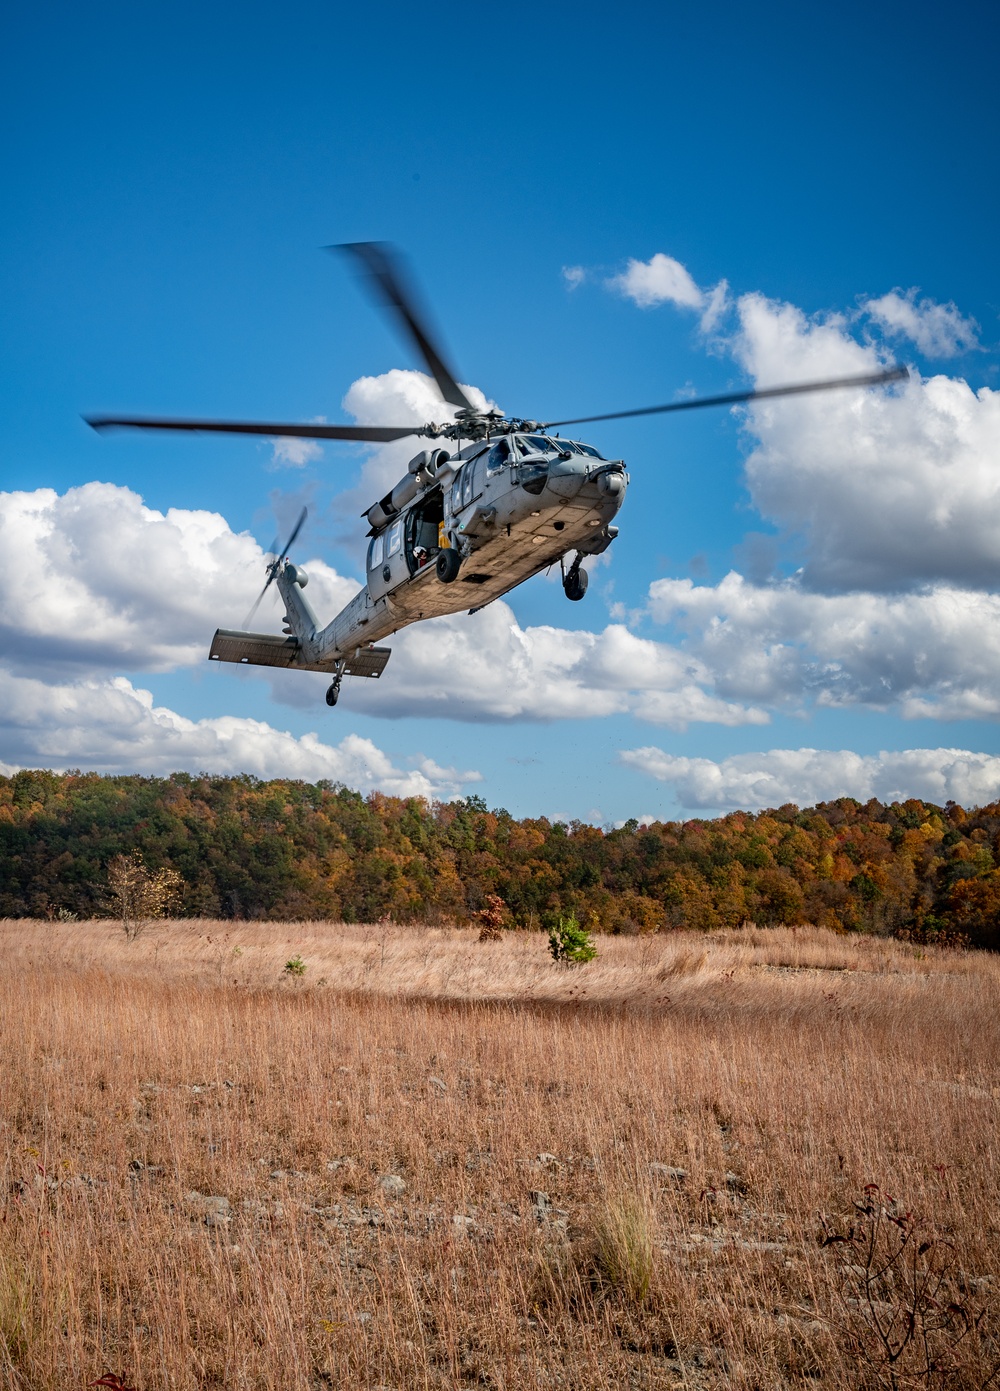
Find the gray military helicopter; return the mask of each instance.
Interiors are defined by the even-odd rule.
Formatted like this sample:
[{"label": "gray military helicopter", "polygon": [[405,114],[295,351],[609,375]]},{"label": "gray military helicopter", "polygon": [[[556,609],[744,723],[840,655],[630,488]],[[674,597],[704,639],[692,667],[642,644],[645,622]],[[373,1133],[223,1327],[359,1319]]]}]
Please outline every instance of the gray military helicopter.
[{"label": "gray military helicopter", "polygon": [[629,478],[623,460],[606,460],[595,446],[556,434],[567,426],[733,404],[823,390],[877,386],[906,378],[905,366],[863,375],[746,391],[559,421],[539,422],[476,409],[435,345],[397,255],[384,243],[357,243],[331,249],[349,254],[365,273],[371,289],[407,332],[456,417],[450,423],[389,427],[88,416],[92,427],[228,433],[384,443],[409,437],[448,441],[451,447],[425,447],[410,460],[405,476],[364,514],[370,525],[365,587],[323,628],[303,593],[308,575],[288,557],[305,519],[304,509],[284,548],[267,565],[265,585],[247,620],[247,627],[273,581],[285,606],[284,636],[218,629],[210,646],[210,660],[326,673],[332,677],[326,704],[336,705],[343,676],[381,677],[391,651],[378,642],[413,622],[466,609],[471,614],[552,565],[560,564],[565,595],[575,602],[585,597],[589,577],[581,562],[606,550],[619,533],[613,522],[625,498]]}]

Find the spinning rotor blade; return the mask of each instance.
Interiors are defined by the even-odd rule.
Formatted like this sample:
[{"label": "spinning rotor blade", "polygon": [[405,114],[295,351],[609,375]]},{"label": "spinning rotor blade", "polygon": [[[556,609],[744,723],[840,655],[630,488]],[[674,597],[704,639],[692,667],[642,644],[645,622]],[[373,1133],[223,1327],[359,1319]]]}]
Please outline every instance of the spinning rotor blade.
[{"label": "spinning rotor blade", "polygon": [[459,386],[453,374],[445,364],[415,308],[415,294],[405,283],[405,275],[399,258],[386,243],[362,242],[329,247],[331,251],[338,250],[352,254],[361,262],[383,303],[392,308],[405,325],[435,380],[444,399],[460,409],[474,412],[474,407]]},{"label": "spinning rotor blade", "polygon": [[897,367],[883,372],[740,392],[703,398],[698,398],[644,408],[558,421],[546,422],[538,428],[547,429],[569,425],[619,419],[688,410],[698,408],[737,404],[755,400],[843,388],[873,386],[906,379],[910,376],[906,367]]},{"label": "spinning rotor blade", "polygon": [[[248,629],[268,589],[275,578],[282,562],[287,556],[307,517],[307,508],[303,506],[301,513],[280,555],[276,555],[274,560],[268,566],[268,576],[260,593],[244,623],[244,630]],[[278,544],[277,537],[270,550],[274,551]]]},{"label": "spinning rotor blade", "polygon": [[297,521],[278,559],[278,563],[284,560],[288,555],[304,524],[308,514],[308,510],[306,506],[303,507]]},{"label": "spinning rotor blade", "polygon": [[273,576],[269,575],[268,579],[253,605],[244,622],[243,630],[248,631],[257,611],[272,580]]},{"label": "spinning rotor blade", "polygon": [[261,435],[270,437],[287,436],[301,438],[377,442],[389,442],[420,433],[421,426],[393,427],[240,422],[137,417],[85,417],[86,423],[98,431],[110,428],[135,428],[140,429]]}]

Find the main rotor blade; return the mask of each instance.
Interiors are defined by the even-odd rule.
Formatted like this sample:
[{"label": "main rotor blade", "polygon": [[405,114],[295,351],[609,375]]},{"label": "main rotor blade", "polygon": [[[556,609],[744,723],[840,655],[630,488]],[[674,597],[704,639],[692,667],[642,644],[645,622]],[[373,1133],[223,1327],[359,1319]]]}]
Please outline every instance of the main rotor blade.
[{"label": "main rotor blade", "polygon": [[406,277],[399,257],[387,243],[363,242],[329,247],[331,251],[343,251],[356,257],[364,267],[382,302],[394,310],[409,332],[446,401],[461,409],[474,411],[474,407],[460,387],[428,333],[423,316],[417,314],[415,293],[406,283]]},{"label": "main rotor blade", "polygon": [[697,408],[737,404],[749,401],[844,388],[880,385],[909,378],[907,367],[897,367],[884,372],[760,389],[702,398],[697,398],[644,408],[558,421],[545,422],[539,429],[548,429],[569,425],[619,419],[688,410]]},{"label": "main rotor blade", "polygon": [[139,429],[261,435],[270,437],[285,436],[300,438],[374,442],[388,442],[423,433],[423,426],[392,427],[274,423],[135,417],[84,417],[86,423],[98,431],[111,428],[134,428]]}]

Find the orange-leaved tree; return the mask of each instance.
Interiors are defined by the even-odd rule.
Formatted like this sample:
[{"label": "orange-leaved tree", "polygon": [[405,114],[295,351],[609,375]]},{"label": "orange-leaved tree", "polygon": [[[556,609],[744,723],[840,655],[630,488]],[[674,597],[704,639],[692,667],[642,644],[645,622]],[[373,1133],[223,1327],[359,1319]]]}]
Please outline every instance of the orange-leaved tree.
[{"label": "orange-leaved tree", "polygon": [[129,855],[119,854],[110,861],[107,872],[107,889],[112,915],[120,920],[127,941],[134,941],[139,936],[151,920],[161,917],[178,899],[182,883],[181,875],[172,868],[162,868],[153,872],[146,867],[141,852],[134,850]]}]

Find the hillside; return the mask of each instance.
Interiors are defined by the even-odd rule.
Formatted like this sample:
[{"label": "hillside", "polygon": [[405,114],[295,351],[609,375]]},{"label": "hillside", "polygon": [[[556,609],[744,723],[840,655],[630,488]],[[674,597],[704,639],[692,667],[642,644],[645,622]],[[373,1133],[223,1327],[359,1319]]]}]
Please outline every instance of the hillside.
[{"label": "hillside", "polygon": [[0,916],[89,917],[100,913],[107,862],[117,853],[139,848],[152,868],[173,866],[184,880],[182,915],[243,919],[322,919],[440,923],[467,923],[491,892],[500,894],[520,926],[543,926],[569,911],[596,930],[624,933],[679,927],[703,929],[807,922],[837,930],[888,933],[995,948],[1000,942],[1000,802],[974,811],[914,801],[887,805],[844,798],[802,810],[792,804],[760,813],[609,829],[513,816],[476,798],[438,804],[358,793],[333,784],[176,774],[166,778],[24,771],[0,780]]}]

